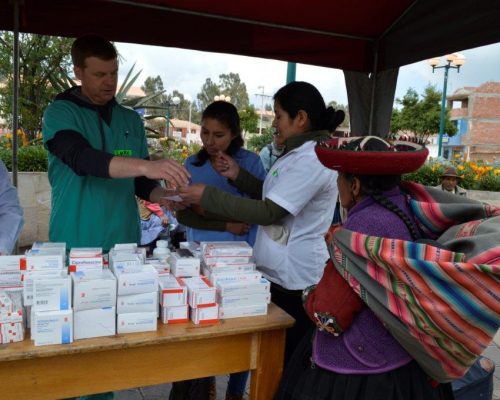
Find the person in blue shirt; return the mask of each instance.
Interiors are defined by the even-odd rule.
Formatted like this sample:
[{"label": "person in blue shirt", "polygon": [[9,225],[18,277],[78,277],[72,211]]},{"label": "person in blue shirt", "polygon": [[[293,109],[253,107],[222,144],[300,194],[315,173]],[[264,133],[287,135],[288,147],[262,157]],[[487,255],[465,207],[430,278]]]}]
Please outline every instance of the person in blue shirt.
[{"label": "person in blue shirt", "polygon": [[272,166],[279,157],[284,151],[284,145],[277,144],[277,131],[275,131],[272,138],[272,142],[268,144],[260,150],[259,156],[266,171],[268,173]]},{"label": "person in blue shirt", "polygon": [[[196,154],[189,157],[185,162],[184,166],[191,175],[192,183],[201,183],[219,188],[226,192],[243,197],[249,197],[246,193],[240,191],[226,178],[220,175],[214,167],[217,162],[224,162],[220,155],[222,153],[229,155],[236,161],[239,166],[247,170],[258,179],[264,179],[266,175],[264,168],[258,155],[243,148],[244,143],[241,133],[239,117],[235,106],[230,103],[222,101],[216,101],[209,105],[202,114],[201,131],[200,135],[203,145],[202,149]],[[177,212],[178,222],[187,226],[187,241],[247,241],[252,247],[256,237],[257,226],[240,223],[239,221],[224,221],[210,218],[199,208],[193,207]]]},{"label": "person in blue shirt", "polygon": [[[216,101],[211,104],[203,111],[200,134],[203,145],[202,149],[196,154],[191,156],[186,160],[184,165],[191,176],[192,183],[201,183],[216,187],[231,194],[243,197],[248,197],[246,193],[241,192],[226,178],[220,175],[214,166],[226,163],[220,154],[225,154],[231,156],[239,166],[245,169],[261,181],[266,177],[266,172],[258,155],[243,148],[244,141],[242,137],[239,117],[236,107],[230,103],[222,101]],[[187,227],[187,241],[245,241],[253,246],[256,238],[257,226],[230,220],[220,220],[211,217],[198,207],[194,206],[177,212],[177,221]],[[208,378],[174,383],[170,398],[172,400],[192,398],[201,399],[215,399],[215,378]],[[226,396],[227,400],[243,399],[248,372],[230,374]],[[190,397],[185,393],[198,393]]]},{"label": "person in blue shirt", "polygon": [[6,255],[11,254],[14,249],[15,245],[23,226],[23,211],[20,205],[18,195],[16,189],[12,184],[7,170],[3,162],[0,160],[0,245],[0,255]]}]

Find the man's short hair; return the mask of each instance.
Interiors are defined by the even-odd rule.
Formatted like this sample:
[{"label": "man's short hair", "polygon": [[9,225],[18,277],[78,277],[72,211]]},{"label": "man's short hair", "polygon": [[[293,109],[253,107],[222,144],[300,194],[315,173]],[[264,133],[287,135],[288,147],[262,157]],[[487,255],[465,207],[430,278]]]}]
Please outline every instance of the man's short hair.
[{"label": "man's short hair", "polygon": [[80,68],[85,68],[85,59],[89,57],[96,57],[102,60],[108,61],[117,58],[117,52],[113,44],[106,39],[100,36],[92,34],[85,35],[78,38],[74,41],[71,50],[73,65]]}]

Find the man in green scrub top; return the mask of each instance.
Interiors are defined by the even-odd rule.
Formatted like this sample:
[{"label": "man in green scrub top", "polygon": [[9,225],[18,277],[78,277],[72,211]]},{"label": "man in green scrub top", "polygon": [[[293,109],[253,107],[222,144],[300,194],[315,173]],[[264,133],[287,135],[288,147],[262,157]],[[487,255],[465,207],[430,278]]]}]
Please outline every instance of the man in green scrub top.
[{"label": "man in green scrub top", "polygon": [[43,119],[43,142],[49,153],[49,166],[48,175],[52,190],[52,206],[49,230],[49,241],[66,242],[69,247],[102,247],[106,252],[117,243],[140,243],[140,224],[135,196],[158,204],[167,193],[157,180],[164,179],[172,187],[177,187],[188,183],[189,173],[174,161],[167,159],[151,161],[149,157],[143,123],[137,113],[118,104],[114,97],[117,86],[118,68],[117,53],[112,43],[100,36],[86,35],[75,40],[71,52],[75,75],[81,82],[81,86],[71,88],[59,94],[46,110]]}]

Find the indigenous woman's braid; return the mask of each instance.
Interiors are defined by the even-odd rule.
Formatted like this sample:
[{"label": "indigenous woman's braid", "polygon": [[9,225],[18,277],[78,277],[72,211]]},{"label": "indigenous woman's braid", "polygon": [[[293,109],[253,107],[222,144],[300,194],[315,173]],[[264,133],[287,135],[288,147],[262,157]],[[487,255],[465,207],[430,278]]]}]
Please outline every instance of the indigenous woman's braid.
[{"label": "indigenous woman's braid", "polygon": [[370,195],[373,200],[377,203],[390,211],[394,213],[404,222],[408,229],[413,241],[415,241],[421,238],[421,236],[415,225],[407,215],[395,204],[389,199],[382,194],[380,190],[375,189],[371,191],[369,190],[365,190],[366,194]]}]

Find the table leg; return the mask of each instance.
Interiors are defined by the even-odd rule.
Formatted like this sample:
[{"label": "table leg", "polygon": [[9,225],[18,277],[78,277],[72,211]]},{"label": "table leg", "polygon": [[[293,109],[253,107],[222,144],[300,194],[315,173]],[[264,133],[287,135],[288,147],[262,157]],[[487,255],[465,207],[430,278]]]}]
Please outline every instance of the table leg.
[{"label": "table leg", "polygon": [[251,371],[250,400],[272,400],[276,394],[283,370],[284,348],[286,333],[285,329],[260,332],[257,340],[256,369]]}]

